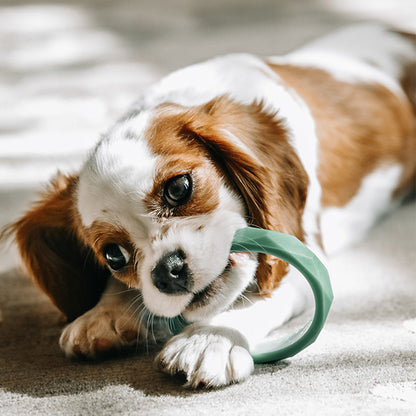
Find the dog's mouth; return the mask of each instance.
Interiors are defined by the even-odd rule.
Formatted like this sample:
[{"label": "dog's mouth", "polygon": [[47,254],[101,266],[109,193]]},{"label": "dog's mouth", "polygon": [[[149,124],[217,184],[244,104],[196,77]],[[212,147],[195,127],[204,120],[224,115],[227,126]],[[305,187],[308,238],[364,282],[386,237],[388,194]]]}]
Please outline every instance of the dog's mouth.
[{"label": "dog's mouth", "polygon": [[241,265],[250,258],[250,253],[243,252],[241,253],[231,253],[229,256],[228,261],[224,269],[210,284],[200,291],[196,292],[190,302],[186,307],[185,312],[191,312],[201,308],[203,308],[210,304],[212,299],[219,295],[221,295],[229,283],[230,276],[234,267],[242,266]]},{"label": "dog's mouth", "polygon": [[231,266],[227,264],[227,265],[223,272],[211,283],[207,287],[200,291],[194,294],[192,299],[187,308],[196,309],[205,306],[209,303],[210,299],[220,292],[222,287],[224,286],[224,282],[226,279],[226,275],[230,272]]},{"label": "dog's mouth", "polygon": [[193,280],[190,284],[200,283],[198,289],[192,291],[191,287],[175,287],[176,292],[165,289],[162,285],[159,289],[155,283],[159,275],[160,270],[154,271],[153,282],[142,281],[148,286],[142,285],[143,300],[147,308],[154,314],[158,316],[173,317],[181,314],[190,322],[198,321],[202,319],[208,319],[213,316],[228,309],[240,296],[254,278],[257,262],[255,254],[247,253],[231,253],[221,273],[204,284],[196,275],[191,273],[190,269],[178,268],[178,271],[174,268],[169,269],[171,274],[177,274],[179,279],[181,278],[180,271],[185,271],[185,279],[190,276]]}]

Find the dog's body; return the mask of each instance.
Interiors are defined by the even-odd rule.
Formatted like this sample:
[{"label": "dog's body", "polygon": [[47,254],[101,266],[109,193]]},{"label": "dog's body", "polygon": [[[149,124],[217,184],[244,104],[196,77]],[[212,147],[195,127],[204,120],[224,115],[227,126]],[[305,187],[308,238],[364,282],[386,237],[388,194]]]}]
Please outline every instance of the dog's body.
[{"label": "dog's body", "polygon": [[228,254],[234,231],[249,224],[296,235],[320,256],[358,240],[381,216],[396,206],[414,185],[416,172],[415,85],[408,82],[416,64],[416,44],[411,37],[371,25],[345,30],[284,57],[263,60],[250,55],[225,56],[175,72],[150,89],[131,112],[103,137],[77,176],[57,178],[40,203],[13,226],[20,251],[30,273],[71,322],[63,332],[59,343],[66,354],[93,357],[110,349],[118,349],[150,337],[170,338],[164,321],[159,319],[156,336],[148,322],[155,316],[172,317],[182,313],[193,324],[167,342],[157,359],[161,368],[170,373],[185,372],[189,386],[219,386],[245,379],[254,368],[249,349],[276,327],[305,309],[310,295],[297,271],[278,259],[246,253]]}]

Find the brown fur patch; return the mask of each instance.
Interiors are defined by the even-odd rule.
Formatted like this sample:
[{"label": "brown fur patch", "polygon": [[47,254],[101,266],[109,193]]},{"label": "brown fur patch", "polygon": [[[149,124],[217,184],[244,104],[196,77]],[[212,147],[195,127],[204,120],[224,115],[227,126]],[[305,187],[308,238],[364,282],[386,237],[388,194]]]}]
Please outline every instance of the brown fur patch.
[{"label": "brown fur patch", "polygon": [[30,275],[43,291],[50,297],[53,302],[66,316],[68,320],[72,320],[79,316],[96,304],[104,289],[109,273],[107,269],[102,267],[97,263],[94,253],[83,241],[78,232],[78,216],[73,204],[78,178],[74,176],[68,177],[61,175],[53,181],[41,200],[17,222],[11,225],[10,230],[14,234],[22,258]]},{"label": "brown fur patch", "polygon": [[322,206],[345,206],[357,192],[364,177],[379,166],[400,163],[403,167],[403,173],[395,196],[399,196],[414,180],[416,172],[416,137],[414,117],[409,102],[398,97],[385,87],[377,84],[349,83],[338,81],[325,71],[312,68],[270,64],[271,68],[292,88],[301,96],[309,107],[316,124],[316,131],[320,142],[319,161],[319,177],[322,187]]},{"label": "brown fur patch", "polygon": [[[163,155],[165,161],[176,155],[180,167],[188,160],[192,160],[201,166],[209,166],[207,179],[215,193],[219,185],[218,174],[245,200],[247,211],[247,219],[249,224],[292,234],[303,240],[303,231],[301,222],[307,191],[308,179],[299,159],[287,139],[286,131],[275,115],[264,112],[262,103],[243,105],[235,103],[226,97],[220,97],[202,106],[186,108],[174,104],[161,106],[161,115],[155,119],[147,135],[150,146],[156,154]],[[276,287],[287,272],[287,264],[271,256],[260,255],[257,277],[260,292],[267,296]],[[244,145],[240,147],[230,135],[239,139]],[[209,193],[205,192],[205,197],[201,200],[209,200]],[[160,188],[153,193],[154,197],[160,194]],[[212,161],[216,170],[212,170]]]},{"label": "brown fur patch", "polygon": [[[184,123],[183,115],[178,113],[176,105],[161,105],[146,134],[150,147],[154,153],[158,155],[155,170],[154,183],[151,191],[144,199],[150,213],[158,217],[184,216],[193,216],[212,212],[219,204],[218,190],[220,186],[220,180],[215,174],[215,167],[205,158],[197,144],[184,138],[182,130]],[[163,199],[163,187],[169,179],[182,174],[188,174],[192,177],[193,191],[190,199],[186,204],[171,208]]]},{"label": "brown fur patch", "polygon": [[113,272],[114,277],[121,281],[130,287],[138,287],[137,265],[140,261],[142,257],[142,252],[134,247],[126,230],[108,223],[100,221],[94,221],[91,226],[84,230],[83,234],[88,245],[91,246],[99,263],[104,267],[106,267],[106,261],[103,255],[103,250],[107,244],[117,244],[123,247],[130,255],[130,259],[127,265],[122,270]]}]

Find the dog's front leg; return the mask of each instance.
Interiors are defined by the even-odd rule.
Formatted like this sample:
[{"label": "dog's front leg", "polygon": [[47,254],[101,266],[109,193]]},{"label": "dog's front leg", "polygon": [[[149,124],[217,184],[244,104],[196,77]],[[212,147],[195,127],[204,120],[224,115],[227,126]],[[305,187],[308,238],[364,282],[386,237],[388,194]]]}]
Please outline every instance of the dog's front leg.
[{"label": "dog's front leg", "polygon": [[251,297],[247,294],[246,299],[242,299],[241,305],[236,304],[235,308],[218,315],[211,320],[211,325],[215,325],[229,327],[239,331],[246,339],[251,350],[272,331],[304,311],[307,307],[312,305],[313,295],[311,289],[303,276],[294,267],[290,266],[290,271],[283,280],[279,288],[275,290],[271,297],[263,298],[257,295]]},{"label": "dog's front leg", "polygon": [[95,358],[112,353],[134,344],[139,340],[147,336],[147,331],[143,324],[143,320],[140,314],[144,309],[139,292],[128,288],[116,279],[110,278],[105,291],[97,305],[65,327],[59,341],[60,347],[68,357],[78,357]]},{"label": "dog's front leg", "polygon": [[182,332],[171,339],[156,358],[158,364],[162,371],[172,374],[180,372],[185,373],[187,380],[186,385],[194,388],[201,385],[209,387],[217,387],[245,380],[253,372],[254,364],[249,351],[271,331],[303,311],[308,304],[311,296],[307,283],[294,268],[285,278],[281,286],[270,298],[248,299],[236,308],[218,315],[208,321],[195,323],[185,328]]}]

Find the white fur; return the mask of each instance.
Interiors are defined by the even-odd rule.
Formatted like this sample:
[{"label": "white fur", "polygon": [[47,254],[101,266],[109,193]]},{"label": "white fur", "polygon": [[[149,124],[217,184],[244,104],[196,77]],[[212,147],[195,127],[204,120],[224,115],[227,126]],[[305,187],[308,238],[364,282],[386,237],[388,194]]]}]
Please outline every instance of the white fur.
[{"label": "white fur", "polygon": [[402,172],[400,164],[378,168],[364,179],[359,190],[349,203],[342,207],[330,207],[324,210],[321,215],[321,227],[323,243],[326,253],[331,254],[355,242],[359,241],[381,216],[389,211],[400,202],[392,201],[392,193],[396,187]]}]

